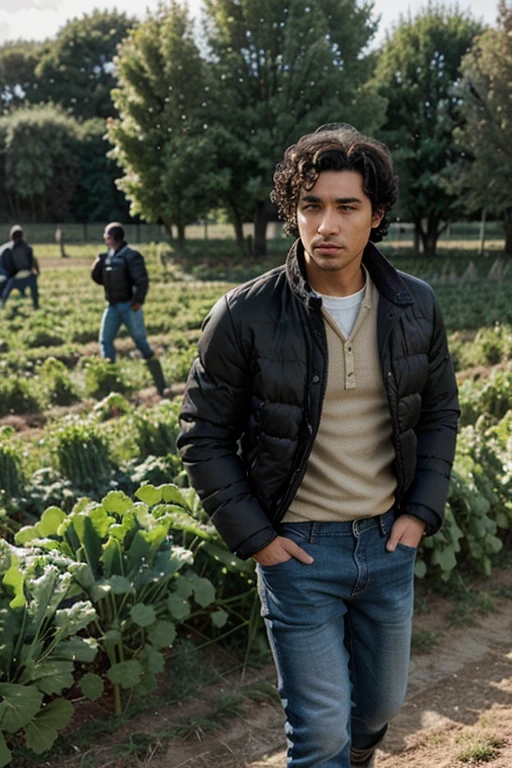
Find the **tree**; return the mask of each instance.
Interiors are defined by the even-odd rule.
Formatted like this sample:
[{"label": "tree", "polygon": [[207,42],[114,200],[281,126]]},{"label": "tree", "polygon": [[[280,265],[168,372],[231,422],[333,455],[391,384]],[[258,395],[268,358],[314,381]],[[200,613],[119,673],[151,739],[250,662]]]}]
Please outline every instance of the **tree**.
[{"label": "tree", "polygon": [[212,83],[212,103],[216,109],[219,136],[226,136],[219,150],[223,167],[230,169],[229,185],[223,200],[240,228],[241,206],[253,211],[255,227],[255,251],[258,256],[265,253],[266,213],[273,172],[285,148],[306,132],[313,130],[321,124],[336,121],[350,122],[361,130],[374,131],[383,119],[383,101],[367,93],[363,86],[370,72],[370,58],[364,55],[365,47],[375,32],[376,24],[370,20],[371,3],[358,4],[355,0],[318,0],[313,3],[306,0],[205,0],[207,19],[207,36],[210,48]]},{"label": "tree", "polygon": [[459,199],[447,191],[443,180],[450,167],[460,156],[460,151],[455,142],[453,132],[463,121],[458,97],[454,87],[460,77],[461,59],[482,27],[465,13],[430,5],[415,18],[402,19],[384,45],[379,57],[371,87],[388,102],[387,115],[380,136],[392,150],[400,180],[401,205],[407,216],[414,224],[417,237],[421,238],[424,255],[435,256],[438,237],[460,208]]},{"label": "tree", "polygon": [[11,218],[21,220],[29,216],[32,220],[62,220],[67,215],[76,186],[78,165],[77,152],[79,137],[79,127],[75,120],[52,105],[20,109],[0,118],[0,177],[4,200],[4,208]]},{"label": "tree", "polygon": [[110,145],[107,139],[105,121],[98,118],[87,121],[79,126],[78,164],[77,185],[71,204],[71,211],[76,219],[83,222],[123,220],[129,219],[129,204],[124,195],[117,187],[116,180],[120,174],[120,169],[114,160],[108,156]]},{"label": "tree", "polygon": [[135,19],[117,11],[104,11],[94,10],[92,14],[71,20],[60,30],[55,39],[48,42],[36,70],[38,81],[39,101],[51,101],[64,107],[77,117],[83,119],[98,117],[105,118],[116,114],[109,94],[116,84],[114,60],[118,46],[135,24]]},{"label": "tree", "polygon": [[41,44],[27,41],[8,42],[0,47],[0,114],[4,114],[27,103],[39,100],[35,71],[40,57]]},{"label": "tree", "polygon": [[463,99],[462,110],[465,120],[464,126],[457,131],[456,138],[462,150],[466,150],[469,162],[461,163],[458,185],[470,210],[486,208],[503,219],[505,234],[505,254],[512,257],[512,145],[510,133],[512,122],[512,4],[499,0],[497,28],[487,30],[479,37],[464,58],[462,64],[463,81],[460,90]]},{"label": "tree", "polygon": [[112,156],[125,173],[117,183],[131,202],[131,213],[152,222],[161,221],[172,236],[172,226],[176,225],[180,247],[185,247],[185,226],[205,215],[217,203],[230,171],[220,169],[215,152],[214,128],[205,121],[206,66],[194,41],[192,26],[186,6],[172,1],[168,7],[160,6],[156,14],[139,25],[121,46],[117,66],[119,86],[114,92],[114,102],[120,114],[119,119],[109,121],[109,138],[113,145]]}]

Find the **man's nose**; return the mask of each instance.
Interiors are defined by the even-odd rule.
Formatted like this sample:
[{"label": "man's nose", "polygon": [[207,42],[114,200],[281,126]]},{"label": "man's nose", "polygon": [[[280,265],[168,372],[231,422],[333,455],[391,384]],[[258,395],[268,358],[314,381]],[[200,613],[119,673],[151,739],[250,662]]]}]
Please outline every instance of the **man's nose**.
[{"label": "man's nose", "polygon": [[336,211],[328,208],[326,208],[323,212],[318,225],[318,233],[325,235],[332,234],[338,231],[339,227],[339,218]]}]

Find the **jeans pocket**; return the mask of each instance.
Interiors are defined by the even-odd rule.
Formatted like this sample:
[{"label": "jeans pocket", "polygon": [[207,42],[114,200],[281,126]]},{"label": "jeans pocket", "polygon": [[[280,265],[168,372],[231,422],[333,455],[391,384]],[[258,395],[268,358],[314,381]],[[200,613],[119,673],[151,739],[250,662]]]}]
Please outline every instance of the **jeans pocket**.
[{"label": "jeans pocket", "polygon": [[412,553],[413,553],[415,556],[417,552],[417,548],[398,542],[397,545],[397,549],[399,549],[405,552]]},{"label": "jeans pocket", "polygon": [[291,556],[289,559],[281,562],[270,565],[266,565],[258,564],[258,566],[263,572],[274,571],[282,568],[286,566],[296,559]]},{"label": "jeans pocket", "polygon": [[310,529],[311,527],[309,523],[280,523],[278,530],[278,534],[293,541],[300,546],[309,540],[310,536]]}]

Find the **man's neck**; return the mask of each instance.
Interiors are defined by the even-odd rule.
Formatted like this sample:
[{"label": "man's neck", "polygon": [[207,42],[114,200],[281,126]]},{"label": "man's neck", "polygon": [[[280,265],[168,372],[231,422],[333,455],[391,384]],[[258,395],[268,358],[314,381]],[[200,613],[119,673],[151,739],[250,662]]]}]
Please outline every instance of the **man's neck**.
[{"label": "man's neck", "polygon": [[360,291],[364,287],[366,278],[363,268],[360,264],[356,272],[352,271],[347,275],[348,270],[341,270],[334,272],[330,272],[326,271],[321,273],[311,270],[306,264],[306,272],[308,280],[311,286],[316,292],[326,296],[339,297],[347,297]]}]

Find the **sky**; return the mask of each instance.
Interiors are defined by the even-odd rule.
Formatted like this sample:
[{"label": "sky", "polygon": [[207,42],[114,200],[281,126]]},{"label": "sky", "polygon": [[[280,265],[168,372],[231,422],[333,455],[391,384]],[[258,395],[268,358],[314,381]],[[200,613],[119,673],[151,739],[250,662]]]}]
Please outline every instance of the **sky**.
[{"label": "sky", "polygon": [[[0,44],[8,40],[21,39],[41,40],[54,37],[62,26],[69,20],[92,12],[95,8],[106,9],[117,9],[139,18],[144,18],[148,9],[153,10],[158,6],[158,0],[0,0]],[[386,31],[390,31],[399,20],[400,15],[407,15],[410,10],[412,17],[427,4],[426,0],[374,0],[374,16],[381,15],[379,30],[374,42],[378,44],[384,40]],[[472,16],[492,25],[495,23],[498,0],[459,0],[459,9],[471,11]],[[189,5],[193,14],[197,15],[202,0],[189,0]],[[447,2],[441,2],[442,5],[453,5]]]}]

